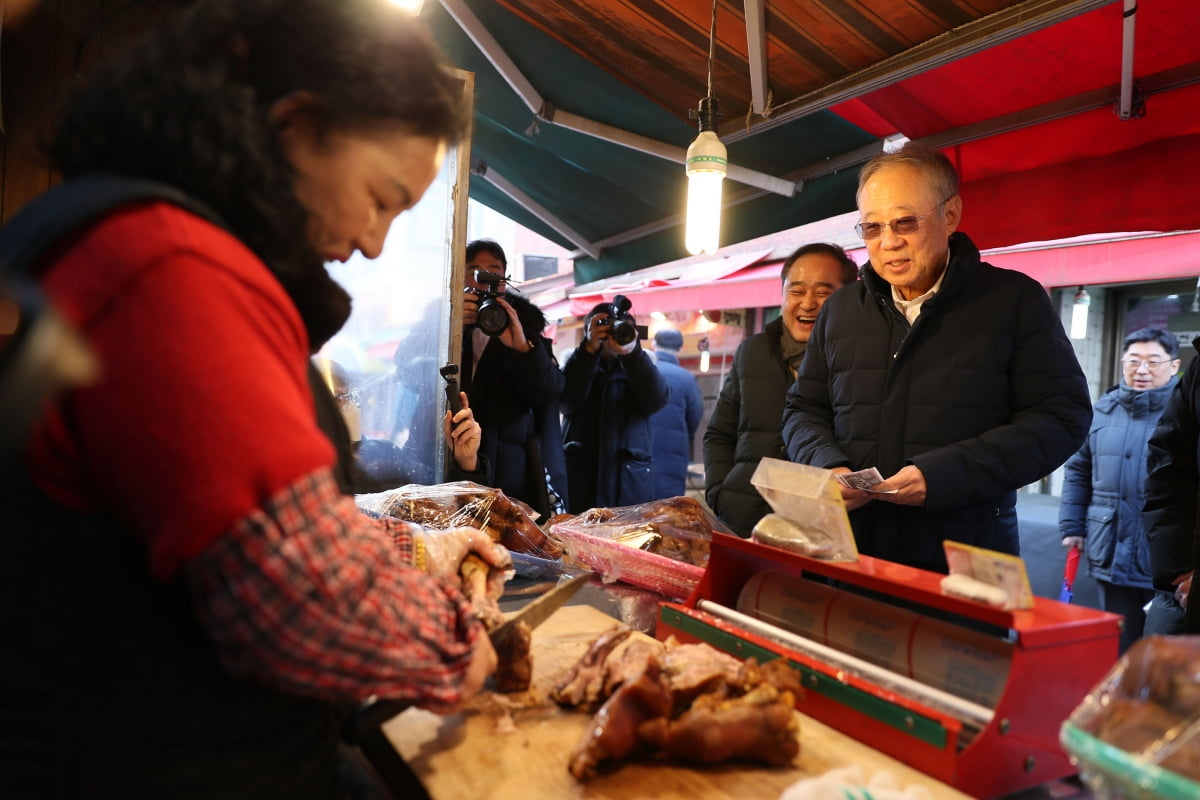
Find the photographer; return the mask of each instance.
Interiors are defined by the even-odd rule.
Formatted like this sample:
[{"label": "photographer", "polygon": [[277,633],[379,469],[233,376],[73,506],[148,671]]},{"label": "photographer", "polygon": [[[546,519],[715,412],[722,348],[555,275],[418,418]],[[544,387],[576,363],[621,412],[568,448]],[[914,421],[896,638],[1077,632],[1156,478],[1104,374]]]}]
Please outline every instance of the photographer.
[{"label": "photographer", "polygon": [[585,319],[585,339],[567,360],[563,370],[566,380],[562,393],[562,410],[565,418],[564,445],[570,488],[568,511],[578,514],[590,508],[631,505],[654,500],[652,468],[653,431],[650,417],[668,403],[669,386],[641,345],[628,299],[619,295],[611,302],[596,305]]},{"label": "photographer", "polygon": [[466,251],[466,282],[461,383],[483,432],[479,452],[491,467],[488,483],[547,516],[562,510],[559,498],[567,495],[567,474],[562,452],[558,403],[564,380],[548,340],[541,336],[547,323],[542,311],[521,295],[507,291],[505,252],[496,241],[482,239],[470,242]]}]

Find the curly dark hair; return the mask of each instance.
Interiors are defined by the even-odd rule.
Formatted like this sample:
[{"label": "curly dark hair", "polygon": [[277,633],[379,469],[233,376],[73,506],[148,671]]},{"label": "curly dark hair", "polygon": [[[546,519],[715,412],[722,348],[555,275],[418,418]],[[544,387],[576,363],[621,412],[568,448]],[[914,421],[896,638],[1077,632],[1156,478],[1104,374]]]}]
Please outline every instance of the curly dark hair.
[{"label": "curly dark hair", "polygon": [[349,295],[328,275],[321,258],[301,232],[307,230],[308,212],[295,195],[293,171],[283,154],[271,108],[278,100],[302,93],[314,98],[309,114],[321,134],[400,126],[404,131],[456,143],[465,131],[468,111],[461,100],[461,86],[445,67],[429,35],[408,14],[381,0],[202,0],[155,27],[145,38],[87,77],[70,100],[52,146],[52,155],[65,178],[88,172],[111,172],[156,180],[176,186],[209,207],[278,277],[303,316],[314,350],[341,327],[350,311]]}]

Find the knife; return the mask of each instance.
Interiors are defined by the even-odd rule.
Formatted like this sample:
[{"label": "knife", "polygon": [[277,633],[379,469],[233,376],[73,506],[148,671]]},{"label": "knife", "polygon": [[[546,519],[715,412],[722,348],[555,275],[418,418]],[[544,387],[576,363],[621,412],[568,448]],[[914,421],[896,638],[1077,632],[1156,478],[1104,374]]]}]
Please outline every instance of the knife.
[{"label": "knife", "polygon": [[499,651],[511,635],[518,622],[525,622],[531,630],[542,623],[565,604],[589,579],[593,573],[585,572],[559,584],[505,619],[503,623],[488,634],[494,648]]}]

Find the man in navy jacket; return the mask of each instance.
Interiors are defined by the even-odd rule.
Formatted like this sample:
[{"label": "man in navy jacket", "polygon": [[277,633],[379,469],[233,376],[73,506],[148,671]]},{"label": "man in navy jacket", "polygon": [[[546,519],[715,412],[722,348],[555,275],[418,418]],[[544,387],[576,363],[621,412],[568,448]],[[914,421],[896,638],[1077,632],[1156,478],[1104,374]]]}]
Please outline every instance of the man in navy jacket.
[{"label": "man in navy jacket", "polygon": [[610,303],[600,303],[585,317],[585,339],[567,359],[563,369],[565,381],[560,403],[564,418],[563,441],[569,484],[568,512],[577,514],[594,507],[614,507],[638,504],[653,500],[653,438],[650,417],[667,403],[670,388],[636,338],[622,346],[611,336],[615,316]]},{"label": "man in navy jacket", "polygon": [[791,460],[844,473],[876,467],[886,480],[869,490],[842,488],[860,553],[932,570],[947,571],[942,542],[949,539],[1012,554],[1019,554],[1015,491],[1057,469],[1084,441],[1093,415],[1086,380],[1045,289],[1028,276],[982,263],[976,246],[958,229],[963,209],[956,170],[941,153],[910,144],[899,151],[878,156],[863,166],[858,185],[859,231],[870,255],[859,282],[833,294],[822,309],[783,416],[784,440]]}]

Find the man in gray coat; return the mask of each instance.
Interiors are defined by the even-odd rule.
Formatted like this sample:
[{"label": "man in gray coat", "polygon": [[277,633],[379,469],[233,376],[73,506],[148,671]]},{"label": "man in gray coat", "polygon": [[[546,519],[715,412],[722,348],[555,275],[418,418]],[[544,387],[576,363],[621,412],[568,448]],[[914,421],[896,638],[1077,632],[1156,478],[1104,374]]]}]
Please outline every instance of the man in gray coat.
[{"label": "man in gray coat", "polygon": [[860,553],[927,569],[947,571],[942,542],[948,539],[1012,554],[1019,554],[1015,492],[1053,471],[1078,449],[1088,433],[1092,412],[1086,381],[1059,319],[1042,286],[1028,276],[982,263],[976,246],[958,228],[963,212],[956,171],[943,154],[911,144],[896,152],[881,154],[863,166],[858,185],[859,231],[870,255],[859,282],[833,295],[821,312],[784,412],[783,437],[791,460],[845,473],[876,467],[886,480],[870,489],[842,488]]}]

